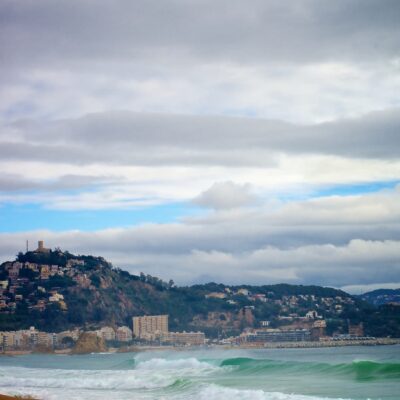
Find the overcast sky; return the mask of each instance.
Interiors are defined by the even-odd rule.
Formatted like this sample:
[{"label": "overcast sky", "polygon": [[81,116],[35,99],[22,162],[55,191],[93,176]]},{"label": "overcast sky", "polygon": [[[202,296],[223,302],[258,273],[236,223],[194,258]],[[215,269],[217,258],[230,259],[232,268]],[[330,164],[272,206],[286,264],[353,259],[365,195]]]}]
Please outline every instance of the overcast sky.
[{"label": "overcast sky", "polygon": [[283,282],[341,287],[354,293],[379,287],[400,287],[400,2],[396,0],[301,0],[293,1],[123,0],[107,1],[95,0],[3,0],[0,9],[0,262],[15,256],[29,238],[32,249],[41,238],[48,244],[79,253],[105,256],[116,265],[137,274],[141,271],[183,284],[208,281],[261,284]]}]

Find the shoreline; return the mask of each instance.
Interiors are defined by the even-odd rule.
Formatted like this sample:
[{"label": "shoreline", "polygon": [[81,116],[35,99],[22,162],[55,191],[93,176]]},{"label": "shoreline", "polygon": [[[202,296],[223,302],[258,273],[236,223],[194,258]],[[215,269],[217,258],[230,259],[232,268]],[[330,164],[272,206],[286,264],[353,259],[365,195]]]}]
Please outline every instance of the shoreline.
[{"label": "shoreline", "polygon": [[313,341],[295,342],[276,342],[256,343],[252,344],[248,343],[236,347],[241,348],[318,348],[339,347],[362,346],[380,346],[393,345],[400,344],[400,338],[379,338],[381,339],[363,340],[330,340],[314,342]]},{"label": "shoreline", "polygon": [[[126,348],[121,351],[115,348],[109,348],[106,354],[131,352],[134,353],[150,351],[158,351],[171,350],[175,351],[199,349],[199,348],[212,350],[213,349],[272,349],[315,348],[343,347],[356,346],[383,346],[400,344],[400,338],[379,338],[370,340],[330,340],[314,342],[310,341],[296,342],[275,342],[253,343],[244,343],[239,345],[219,344],[203,346],[173,347],[175,346],[134,346],[131,348]],[[72,355],[72,349],[63,350],[56,350],[52,352],[40,352],[32,350],[7,350],[1,353],[0,356],[16,356],[33,354],[64,355]],[[89,354],[103,354],[106,352],[86,353]]]}]

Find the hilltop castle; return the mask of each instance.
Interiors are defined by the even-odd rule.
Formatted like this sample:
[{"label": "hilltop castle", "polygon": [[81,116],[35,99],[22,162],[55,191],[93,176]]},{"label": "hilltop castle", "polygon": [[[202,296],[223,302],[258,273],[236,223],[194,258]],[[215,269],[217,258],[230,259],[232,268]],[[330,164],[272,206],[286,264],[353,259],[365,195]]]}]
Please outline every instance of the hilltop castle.
[{"label": "hilltop castle", "polygon": [[49,248],[45,248],[44,246],[44,242],[45,241],[42,240],[38,241],[38,247],[35,251],[35,252],[40,253],[49,253],[50,251],[50,249]]}]

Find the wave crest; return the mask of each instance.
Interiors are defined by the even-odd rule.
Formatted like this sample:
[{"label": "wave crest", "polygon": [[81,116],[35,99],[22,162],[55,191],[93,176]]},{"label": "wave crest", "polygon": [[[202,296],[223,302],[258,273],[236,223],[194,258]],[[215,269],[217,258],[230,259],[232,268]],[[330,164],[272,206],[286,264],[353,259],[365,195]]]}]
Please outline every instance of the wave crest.
[{"label": "wave crest", "polygon": [[400,363],[381,363],[373,361],[354,361],[350,363],[333,364],[310,362],[278,361],[265,359],[239,358],[227,358],[220,363],[221,367],[233,367],[233,371],[242,372],[246,372],[248,375],[266,372],[275,373],[283,372],[297,374],[301,374],[310,373],[320,375],[333,375],[342,376],[359,380],[369,380],[392,379],[396,380],[400,379]]},{"label": "wave crest", "polygon": [[200,361],[196,358],[192,357],[193,358],[186,358],[171,360],[160,358],[155,358],[145,361],[139,362],[136,367],[136,369],[141,370],[180,370],[184,369],[197,370],[214,370],[218,368],[204,361]]}]

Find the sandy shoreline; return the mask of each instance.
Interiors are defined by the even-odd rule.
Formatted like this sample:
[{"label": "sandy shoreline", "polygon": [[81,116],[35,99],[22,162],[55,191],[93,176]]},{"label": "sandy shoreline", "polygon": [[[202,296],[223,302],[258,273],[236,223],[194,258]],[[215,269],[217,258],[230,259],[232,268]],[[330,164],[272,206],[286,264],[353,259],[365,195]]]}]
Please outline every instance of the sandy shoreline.
[{"label": "sandy shoreline", "polygon": [[15,399],[22,400],[36,400],[36,399],[30,396],[12,396],[0,394],[0,400],[17,400]]},{"label": "sandy shoreline", "polygon": [[[302,342],[281,342],[259,343],[246,343],[239,345],[232,345],[224,344],[207,346],[202,348],[211,349],[267,349],[274,349],[285,348],[289,349],[294,348],[315,348],[336,347],[359,346],[370,346],[393,345],[400,344],[400,338],[378,338],[380,339],[367,340],[349,340],[333,341],[333,340],[314,342],[310,342],[306,341]],[[110,348],[107,353],[137,352],[150,351],[157,351],[170,350],[177,351],[184,350],[197,349],[200,347],[184,347],[162,346],[135,346],[131,348],[126,348],[122,351],[115,348]],[[14,356],[36,354],[71,355],[71,350],[58,350],[51,352],[42,353],[29,350],[11,350],[0,353],[0,356]]]}]

